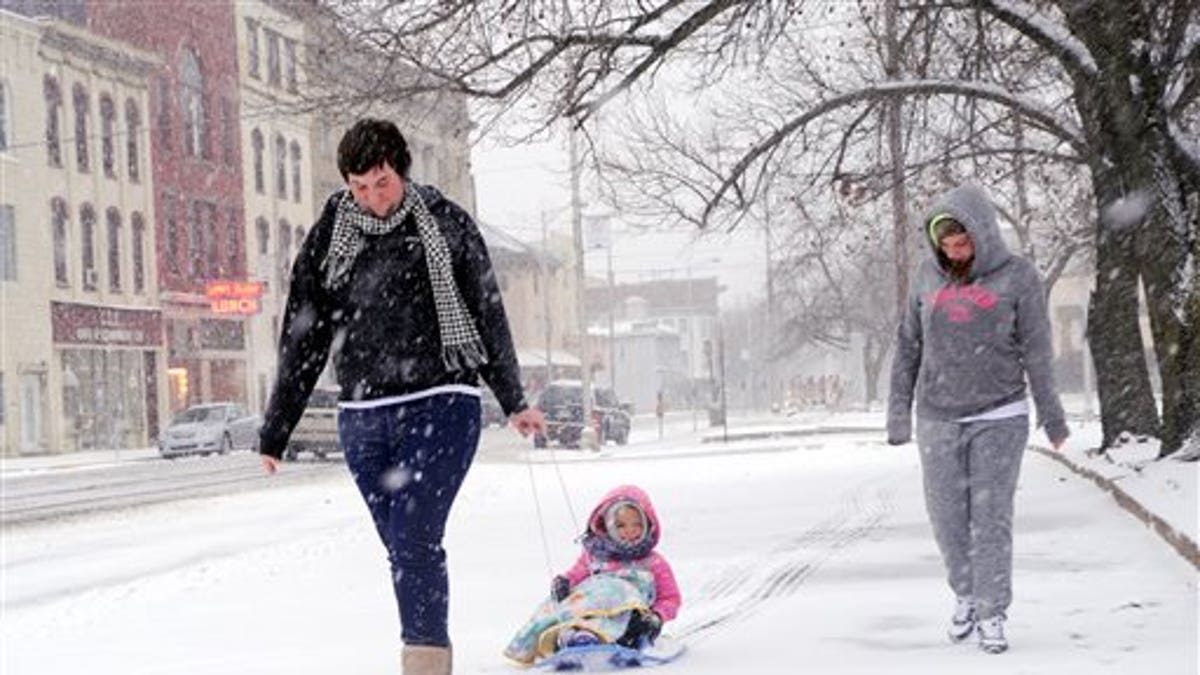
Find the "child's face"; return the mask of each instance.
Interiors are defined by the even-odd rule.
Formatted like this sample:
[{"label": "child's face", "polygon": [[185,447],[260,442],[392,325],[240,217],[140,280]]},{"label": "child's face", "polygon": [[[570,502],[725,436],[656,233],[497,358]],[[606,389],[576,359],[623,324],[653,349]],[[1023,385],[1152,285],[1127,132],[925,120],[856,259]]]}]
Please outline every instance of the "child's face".
[{"label": "child's face", "polygon": [[630,506],[623,506],[616,513],[614,521],[618,538],[625,542],[632,543],[640,541],[643,535],[643,527],[641,515],[636,509]]}]

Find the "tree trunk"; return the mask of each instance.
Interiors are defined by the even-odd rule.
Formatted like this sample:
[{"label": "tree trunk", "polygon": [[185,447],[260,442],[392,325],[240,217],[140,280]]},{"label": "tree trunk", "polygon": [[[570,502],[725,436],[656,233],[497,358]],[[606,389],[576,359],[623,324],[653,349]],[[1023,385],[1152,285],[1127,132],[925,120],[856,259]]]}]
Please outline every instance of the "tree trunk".
[{"label": "tree trunk", "polygon": [[879,387],[879,380],[884,362],[890,349],[890,340],[880,340],[870,335],[866,335],[862,352],[865,381],[865,402],[869,404],[880,400]]},{"label": "tree trunk", "polygon": [[1200,198],[1197,194],[1200,181],[1183,166],[1172,167],[1164,152],[1160,156],[1154,183],[1155,199],[1154,208],[1147,222],[1147,236],[1143,237],[1138,249],[1162,386],[1162,428],[1160,457],[1177,452],[1195,431],[1200,420],[1200,355],[1197,351],[1200,329],[1197,322],[1200,293],[1197,289],[1196,268],[1197,233],[1200,229]]},{"label": "tree trunk", "polygon": [[[1135,234],[1127,230],[1105,226],[1105,219],[1101,215],[1097,243],[1096,284],[1089,300],[1087,333],[1093,360],[1100,406],[1103,437],[1101,449],[1111,447],[1122,433],[1158,436],[1159,430],[1157,407],[1152,392],[1139,323],[1137,260],[1132,251]],[[1097,189],[1097,203],[1102,209],[1115,198]]]},{"label": "tree trunk", "polygon": [[[1096,2],[1070,4],[1064,11],[1070,32],[1082,41],[1097,61],[1097,72],[1075,78],[1075,103],[1093,151],[1088,159],[1099,216],[1096,243],[1096,284],[1089,301],[1088,332],[1096,374],[1103,434],[1102,449],[1112,446],[1121,433],[1160,436],[1161,430],[1139,325],[1138,280],[1145,278],[1150,293],[1145,256],[1138,254],[1154,246],[1153,220],[1163,207],[1156,185],[1155,153],[1163,150],[1163,126],[1154,124],[1157,98],[1152,91],[1161,78],[1130,50],[1131,40],[1153,40],[1143,5],[1119,0],[1103,0]],[[1160,324],[1153,334],[1157,338],[1164,326]],[[1148,82],[1147,86],[1130,86],[1135,82]]]},{"label": "tree trunk", "polygon": [[[885,105],[886,125],[889,151],[891,184],[890,188],[892,207],[896,302],[897,318],[902,316],[906,305],[909,281],[908,204],[904,168],[906,160],[902,135],[902,98],[891,96]],[[899,79],[901,47],[899,43],[897,22],[898,0],[888,0],[885,10],[885,37],[886,61],[884,69],[888,79]]]}]

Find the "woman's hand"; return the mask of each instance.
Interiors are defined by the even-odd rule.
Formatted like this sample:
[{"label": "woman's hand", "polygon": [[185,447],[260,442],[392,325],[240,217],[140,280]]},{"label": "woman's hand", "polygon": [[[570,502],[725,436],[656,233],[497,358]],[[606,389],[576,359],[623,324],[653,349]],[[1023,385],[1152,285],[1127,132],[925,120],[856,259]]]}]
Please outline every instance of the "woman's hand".
[{"label": "woman's hand", "polygon": [[517,432],[526,437],[531,433],[545,433],[545,425],[544,416],[540,408],[526,408],[515,414],[510,419],[510,424],[514,427]]},{"label": "woman's hand", "polygon": [[264,455],[260,455],[262,463],[265,473],[269,475],[277,472],[281,469],[281,464],[280,460],[272,456],[263,454]]}]

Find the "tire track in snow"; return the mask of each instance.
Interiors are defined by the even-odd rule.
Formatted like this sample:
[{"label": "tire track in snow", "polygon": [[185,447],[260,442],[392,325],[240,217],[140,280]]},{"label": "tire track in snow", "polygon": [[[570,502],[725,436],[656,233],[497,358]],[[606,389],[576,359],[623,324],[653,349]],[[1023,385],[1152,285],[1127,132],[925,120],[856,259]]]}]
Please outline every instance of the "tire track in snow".
[{"label": "tire track in snow", "polygon": [[842,494],[836,511],[798,535],[785,541],[762,556],[752,554],[750,560],[730,565],[704,584],[699,594],[701,599],[691,619],[674,632],[677,638],[689,641],[702,638],[732,621],[748,616],[769,602],[792,595],[802,587],[804,581],[835,555],[852,546],[879,528],[893,510],[892,498],[895,491],[889,475],[863,482]]}]

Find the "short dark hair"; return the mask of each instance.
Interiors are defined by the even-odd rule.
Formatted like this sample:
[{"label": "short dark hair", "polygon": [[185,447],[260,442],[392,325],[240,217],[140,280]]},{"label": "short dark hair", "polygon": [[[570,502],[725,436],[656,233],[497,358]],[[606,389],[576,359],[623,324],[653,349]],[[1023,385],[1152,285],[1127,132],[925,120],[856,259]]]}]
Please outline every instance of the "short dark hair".
[{"label": "short dark hair", "polygon": [[355,123],[342,137],[338,146],[338,167],[343,179],[347,180],[349,174],[363,174],[386,162],[400,175],[407,178],[408,172],[411,165],[411,156],[405,139],[395,124],[387,120],[364,118]]}]

